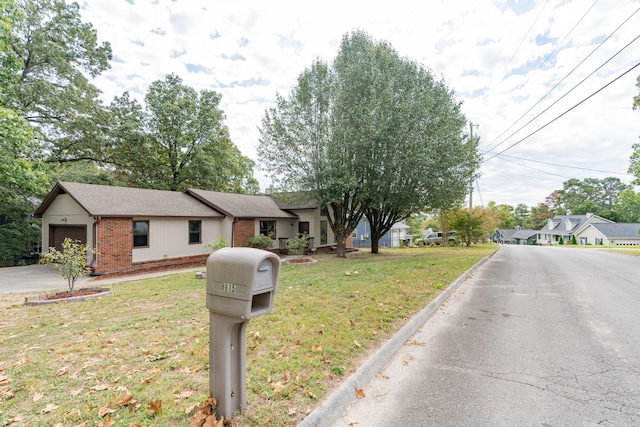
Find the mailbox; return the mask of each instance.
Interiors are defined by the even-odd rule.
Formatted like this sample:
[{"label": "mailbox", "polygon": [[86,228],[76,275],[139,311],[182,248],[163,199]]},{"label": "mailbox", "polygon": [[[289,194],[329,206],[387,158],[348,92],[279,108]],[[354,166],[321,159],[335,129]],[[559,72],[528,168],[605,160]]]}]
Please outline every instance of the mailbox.
[{"label": "mailbox", "polygon": [[270,252],[252,248],[223,248],[212,253],[207,260],[207,286],[206,305],[210,312],[209,384],[211,392],[218,401],[218,413],[229,420],[235,411],[246,407],[246,328],[250,319],[270,312],[273,308],[273,304],[280,268],[280,257]]},{"label": "mailbox", "polygon": [[207,308],[212,312],[232,317],[248,320],[267,313],[273,309],[273,302],[279,273],[280,261],[278,256],[270,252],[252,248],[223,248],[210,255],[207,261]]}]

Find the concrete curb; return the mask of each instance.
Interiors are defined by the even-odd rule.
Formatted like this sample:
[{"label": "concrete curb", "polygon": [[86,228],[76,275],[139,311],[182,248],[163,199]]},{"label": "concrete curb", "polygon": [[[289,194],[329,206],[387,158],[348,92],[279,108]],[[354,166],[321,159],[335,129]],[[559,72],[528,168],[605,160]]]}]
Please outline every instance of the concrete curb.
[{"label": "concrete curb", "polygon": [[319,406],[313,411],[300,423],[297,427],[312,427],[333,425],[356,399],[355,390],[365,388],[370,382],[389,362],[400,349],[437,310],[473,273],[477,269],[490,259],[501,247],[497,249],[476,264],[456,279],[452,284],[415,316],[388,341],[352,375],[348,378]]}]

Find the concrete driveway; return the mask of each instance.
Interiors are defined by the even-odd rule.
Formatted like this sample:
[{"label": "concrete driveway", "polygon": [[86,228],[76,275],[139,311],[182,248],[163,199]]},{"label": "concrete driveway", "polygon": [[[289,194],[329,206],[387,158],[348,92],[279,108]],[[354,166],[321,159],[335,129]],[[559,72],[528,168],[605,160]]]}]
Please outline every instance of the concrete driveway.
[{"label": "concrete driveway", "polygon": [[[53,265],[43,265],[38,264],[26,266],[0,268],[0,294],[25,293],[30,293],[48,291],[55,291],[67,289],[67,282]],[[76,281],[75,287],[112,285],[110,284],[117,283],[186,272],[206,271],[204,264],[202,267],[177,270],[169,270],[143,274],[122,276],[110,278],[82,277]]]}]

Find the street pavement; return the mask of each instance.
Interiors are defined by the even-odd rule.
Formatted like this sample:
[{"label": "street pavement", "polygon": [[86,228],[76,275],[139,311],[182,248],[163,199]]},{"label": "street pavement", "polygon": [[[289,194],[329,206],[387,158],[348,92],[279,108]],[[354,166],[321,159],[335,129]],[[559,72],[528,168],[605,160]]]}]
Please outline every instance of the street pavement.
[{"label": "street pavement", "polygon": [[[37,264],[28,266],[8,267],[0,268],[0,294],[34,293],[49,292],[68,289],[67,281],[63,278],[58,270],[51,264],[46,265]],[[176,270],[168,270],[150,273],[139,274],[102,278],[89,276],[80,278],[76,281],[75,288],[90,286],[104,286],[124,282],[138,280],[146,278],[186,272],[205,271],[206,267],[204,265],[201,267]]]},{"label": "street pavement", "polygon": [[[320,406],[321,417],[314,417],[313,411],[305,425],[331,425],[335,427],[372,426],[640,426],[640,258],[602,250],[558,247],[502,246],[499,251],[453,292],[417,330],[379,371],[372,381],[353,381],[343,397],[351,404],[345,412],[338,404]],[[356,390],[362,390],[366,396],[357,399]]]}]

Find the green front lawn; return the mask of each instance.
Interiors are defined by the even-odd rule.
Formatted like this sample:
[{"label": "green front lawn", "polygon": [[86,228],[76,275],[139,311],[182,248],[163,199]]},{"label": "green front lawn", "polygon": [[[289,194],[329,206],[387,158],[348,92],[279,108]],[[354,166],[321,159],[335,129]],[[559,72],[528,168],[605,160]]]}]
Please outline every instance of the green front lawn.
[{"label": "green front lawn", "polygon": [[[113,285],[110,296],[78,303],[27,307],[23,305],[24,295],[0,295],[0,425],[59,426],[187,426],[208,394],[209,313],[205,305],[205,282],[188,273]],[[235,426],[271,425],[284,426],[295,425],[344,379],[358,368],[362,361],[461,274],[494,250],[495,244],[473,247],[384,249],[377,256],[366,251],[354,252],[345,260],[328,255],[317,255],[318,263],[307,265],[282,265],[273,312],[249,321],[247,333],[247,377],[248,409],[232,420]]]}]

